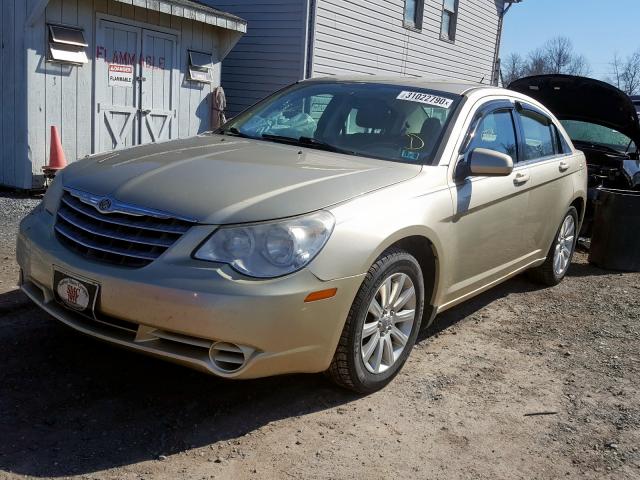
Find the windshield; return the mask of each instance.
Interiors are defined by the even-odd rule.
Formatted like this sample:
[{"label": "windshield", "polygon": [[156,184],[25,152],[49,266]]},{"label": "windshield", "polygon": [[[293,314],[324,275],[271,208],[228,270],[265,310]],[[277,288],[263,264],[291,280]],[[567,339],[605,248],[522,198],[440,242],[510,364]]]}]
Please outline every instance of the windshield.
[{"label": "windshield", "polygon": [[427,164],[432,162],[446,125],[461,97],[452,94],[416,88],[358,82],[311,82],[297,84],[273,95],[224,125],[220,133],[240,135],[262,140],[289,143],[314,148],[405,163]]},{"label": "windshield", "polygon": [[561,122],[572,140],[576,142],[588,143],[602,145],[621,152],[635,151],[635,145],[630,138],[614,129],[586,122],[571,120],[562,120]]}]

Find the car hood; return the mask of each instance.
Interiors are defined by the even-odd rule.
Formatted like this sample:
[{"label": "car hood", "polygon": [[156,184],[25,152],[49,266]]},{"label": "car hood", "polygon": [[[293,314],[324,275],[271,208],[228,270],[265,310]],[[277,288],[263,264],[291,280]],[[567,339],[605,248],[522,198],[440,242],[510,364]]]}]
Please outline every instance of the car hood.
[{"label": "car hood", "polygon": [[508,88],[527,95],[541,102],[557,117],[562,120],[576,120],[596,124],[615,129],[632,139],[636,145],[640,146],[640,126],[636,110],[630,98],[622,91],[607,83],[595,79],[566,75],[542,75],[523,78],[512,82]]},{"label": "car hood", "polygon": [[204,135],[195,138],[148,145],[91,157],[75,162],[64,170],[63,181],[65,187],[113,199],[133,206],[156,210],[208,224],[222,224],[260,221],[298,215],[323,208],[416,176],[422,170],[419,166],[345,155],[288,145],[220,135]]}]

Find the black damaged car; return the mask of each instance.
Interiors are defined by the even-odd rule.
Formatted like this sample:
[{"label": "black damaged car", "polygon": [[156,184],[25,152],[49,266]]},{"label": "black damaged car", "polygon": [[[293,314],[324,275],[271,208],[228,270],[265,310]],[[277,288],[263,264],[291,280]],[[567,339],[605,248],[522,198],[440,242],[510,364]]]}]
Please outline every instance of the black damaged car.
[{"label": "black damaged car", "polygon": [[639,95],[635,95],[630,97],[634,105],[639,116],[640,116],[640,97]]}]

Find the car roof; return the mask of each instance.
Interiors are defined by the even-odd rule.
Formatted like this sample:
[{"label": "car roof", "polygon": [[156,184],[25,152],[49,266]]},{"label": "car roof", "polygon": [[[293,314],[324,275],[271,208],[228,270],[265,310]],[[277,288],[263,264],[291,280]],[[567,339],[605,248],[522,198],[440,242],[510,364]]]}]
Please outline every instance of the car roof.
[{"label": "car roof", "polygon": [[335,76],[317,77],[304,82],[331,82],[385,84],[411,88],[417,88],[435,90],[457,95],[463,95],[471,90],[482,88],[496,88],[489,85],[477,83],[434,78],[418,77],[391,76],[365,75],[341,76]]}]

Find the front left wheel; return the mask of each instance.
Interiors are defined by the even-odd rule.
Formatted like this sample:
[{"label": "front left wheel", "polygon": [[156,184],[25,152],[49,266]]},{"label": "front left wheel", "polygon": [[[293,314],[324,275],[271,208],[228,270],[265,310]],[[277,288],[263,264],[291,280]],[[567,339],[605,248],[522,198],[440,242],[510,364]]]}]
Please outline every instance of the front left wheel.
[{"label": "front left wheel", "polygon": [[404,364],[415,343],[422,317],[424,305],[424,282],[419,263],[411,254],[399,249],[392,249],[383,253],[369,270],[351,308],[332,362],[327,373],[332,380],[342,386],[363,393],[371,393],[384,387],[395,377]]}]

